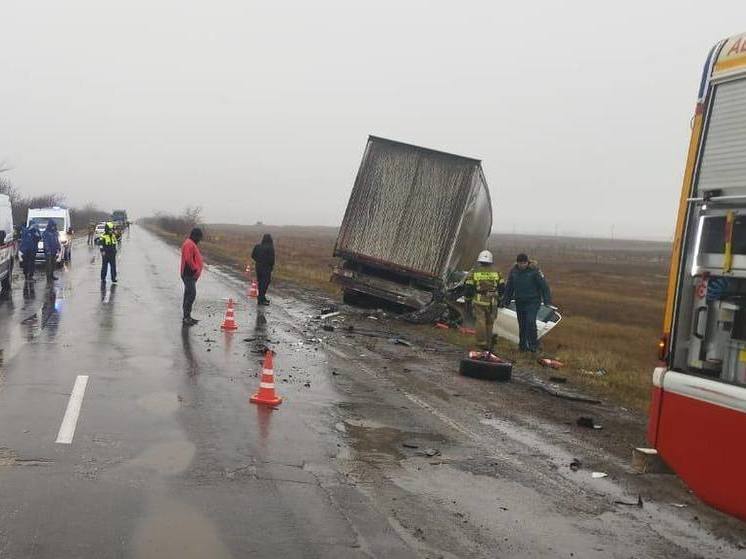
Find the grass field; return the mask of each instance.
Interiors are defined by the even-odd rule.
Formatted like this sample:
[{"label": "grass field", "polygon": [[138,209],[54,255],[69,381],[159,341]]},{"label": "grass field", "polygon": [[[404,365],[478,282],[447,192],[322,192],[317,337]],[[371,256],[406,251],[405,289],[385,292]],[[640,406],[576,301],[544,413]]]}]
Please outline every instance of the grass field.
[{"label": "grass field", "polygon": [[[670,244],[653,242],[502,235],[493,235],[488,242],[499,267],[507,272],[518,252],[526,252],[539,261],[552,290],[554,302],[563,313],[563,322],[544,339],[544,351],[566,364],[561,374],[601,396],[637,409],[645,409],[649,399],[651,374],[655,363],[656,342],[660,333],[670,250]],[[274,277],[312,286],[334,294],[339,289],[328,280],[335,261],[332,254],[337,231],[333,228],[317,227],[299,227],[247,226],[213,224],[204,226],[208,236],[202,246],[208,260],[229,264],[241,269],[249,262],[251,249],[264,232],[274,236],[277,259]],[[510,344],[499,343],[499,352],[526,365],[532,364]],[[468,346],[472,339],[451,331],[445,332],[422,326],[455,343]],[[591,373],[600,370],[606,371],[601,377]]]}]

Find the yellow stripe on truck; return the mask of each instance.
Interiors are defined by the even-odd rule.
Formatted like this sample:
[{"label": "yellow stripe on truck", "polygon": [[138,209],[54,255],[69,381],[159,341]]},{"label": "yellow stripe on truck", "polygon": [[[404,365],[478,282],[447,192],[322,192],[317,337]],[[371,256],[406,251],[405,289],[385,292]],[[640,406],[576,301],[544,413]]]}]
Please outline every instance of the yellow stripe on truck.
[{"label": "yellow stripe on truck", "polygon": [[664,316],[663,331],[666,335],[670,334],[672,325],[674,304],[678,281],[679,266],[683,247],[683,236],[688,206],[688,200],[690,196],[695,166],[702,132],[703,116],[703,107],[698,106],[695,114],[687,157],[687,159],[680,197],[679,208],[676,224],[669,275],[666,304]]}]

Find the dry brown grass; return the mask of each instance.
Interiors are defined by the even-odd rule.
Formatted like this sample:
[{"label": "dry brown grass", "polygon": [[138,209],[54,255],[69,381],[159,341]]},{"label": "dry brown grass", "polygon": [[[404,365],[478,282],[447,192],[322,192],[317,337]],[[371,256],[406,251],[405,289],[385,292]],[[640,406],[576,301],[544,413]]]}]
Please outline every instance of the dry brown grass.
[{"label": "dry brown grass", "polygon": [[[655,362],[655,350],[662,317],[670,247],[667,243],[551,238],[501,235],[491,237],[489,244],[501,269],[508,270],[517,252],[526,252],[538,259],[552,290],[554,302],[563,314],[563,321],[543,342],[545,352],[566,363],[560,374],[604,397],[637,409],[646,409],[649,400],[651,375]],[[273,234],[277,258],[275,278],[310,285],[332,293],[339,289],[328,281],[335,262],[332,254],[337,232],[335,228],[207,225],[203,251],[208,259],[232,265],[241,270],[250,260],[251,249],[264,232]],[[421,331],[466,347],[472,343],[471,338],[455,332],[422,327]],[[513,345],[500,341],[498,348],[502,354],[525,365],[535,364],[534,359],[518,353]],[[587,374],[601,369],[605,371],[603,377]]]}]

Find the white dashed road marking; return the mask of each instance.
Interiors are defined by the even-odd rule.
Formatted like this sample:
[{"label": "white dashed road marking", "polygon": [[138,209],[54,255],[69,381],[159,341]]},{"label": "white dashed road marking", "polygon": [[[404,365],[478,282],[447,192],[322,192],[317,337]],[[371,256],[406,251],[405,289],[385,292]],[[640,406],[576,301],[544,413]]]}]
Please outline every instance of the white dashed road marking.
[{"label": "white dashed road marking", "polygon": [[75,381],[70,397],[67,408],[60,427],[57,438],[56,443],[65,444],[71,444],[74,436],[77,423],[81,408],[82,402],[89,377],[86,375],[78,375]]}]

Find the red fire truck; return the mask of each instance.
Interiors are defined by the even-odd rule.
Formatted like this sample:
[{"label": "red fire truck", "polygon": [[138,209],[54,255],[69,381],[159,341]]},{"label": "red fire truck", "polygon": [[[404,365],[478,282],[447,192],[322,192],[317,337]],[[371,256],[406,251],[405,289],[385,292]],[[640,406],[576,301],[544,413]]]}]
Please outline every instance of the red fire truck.
[{"label": "red fire truck", "polygon": [[730,514],[746,520],[746,290],[746,33],[718,42],[709,53],[701,80],[692,129],[675,233],[663,332],[659,345],[660,366],[654,370],[648,439],[664,459],[701,499]]}]

